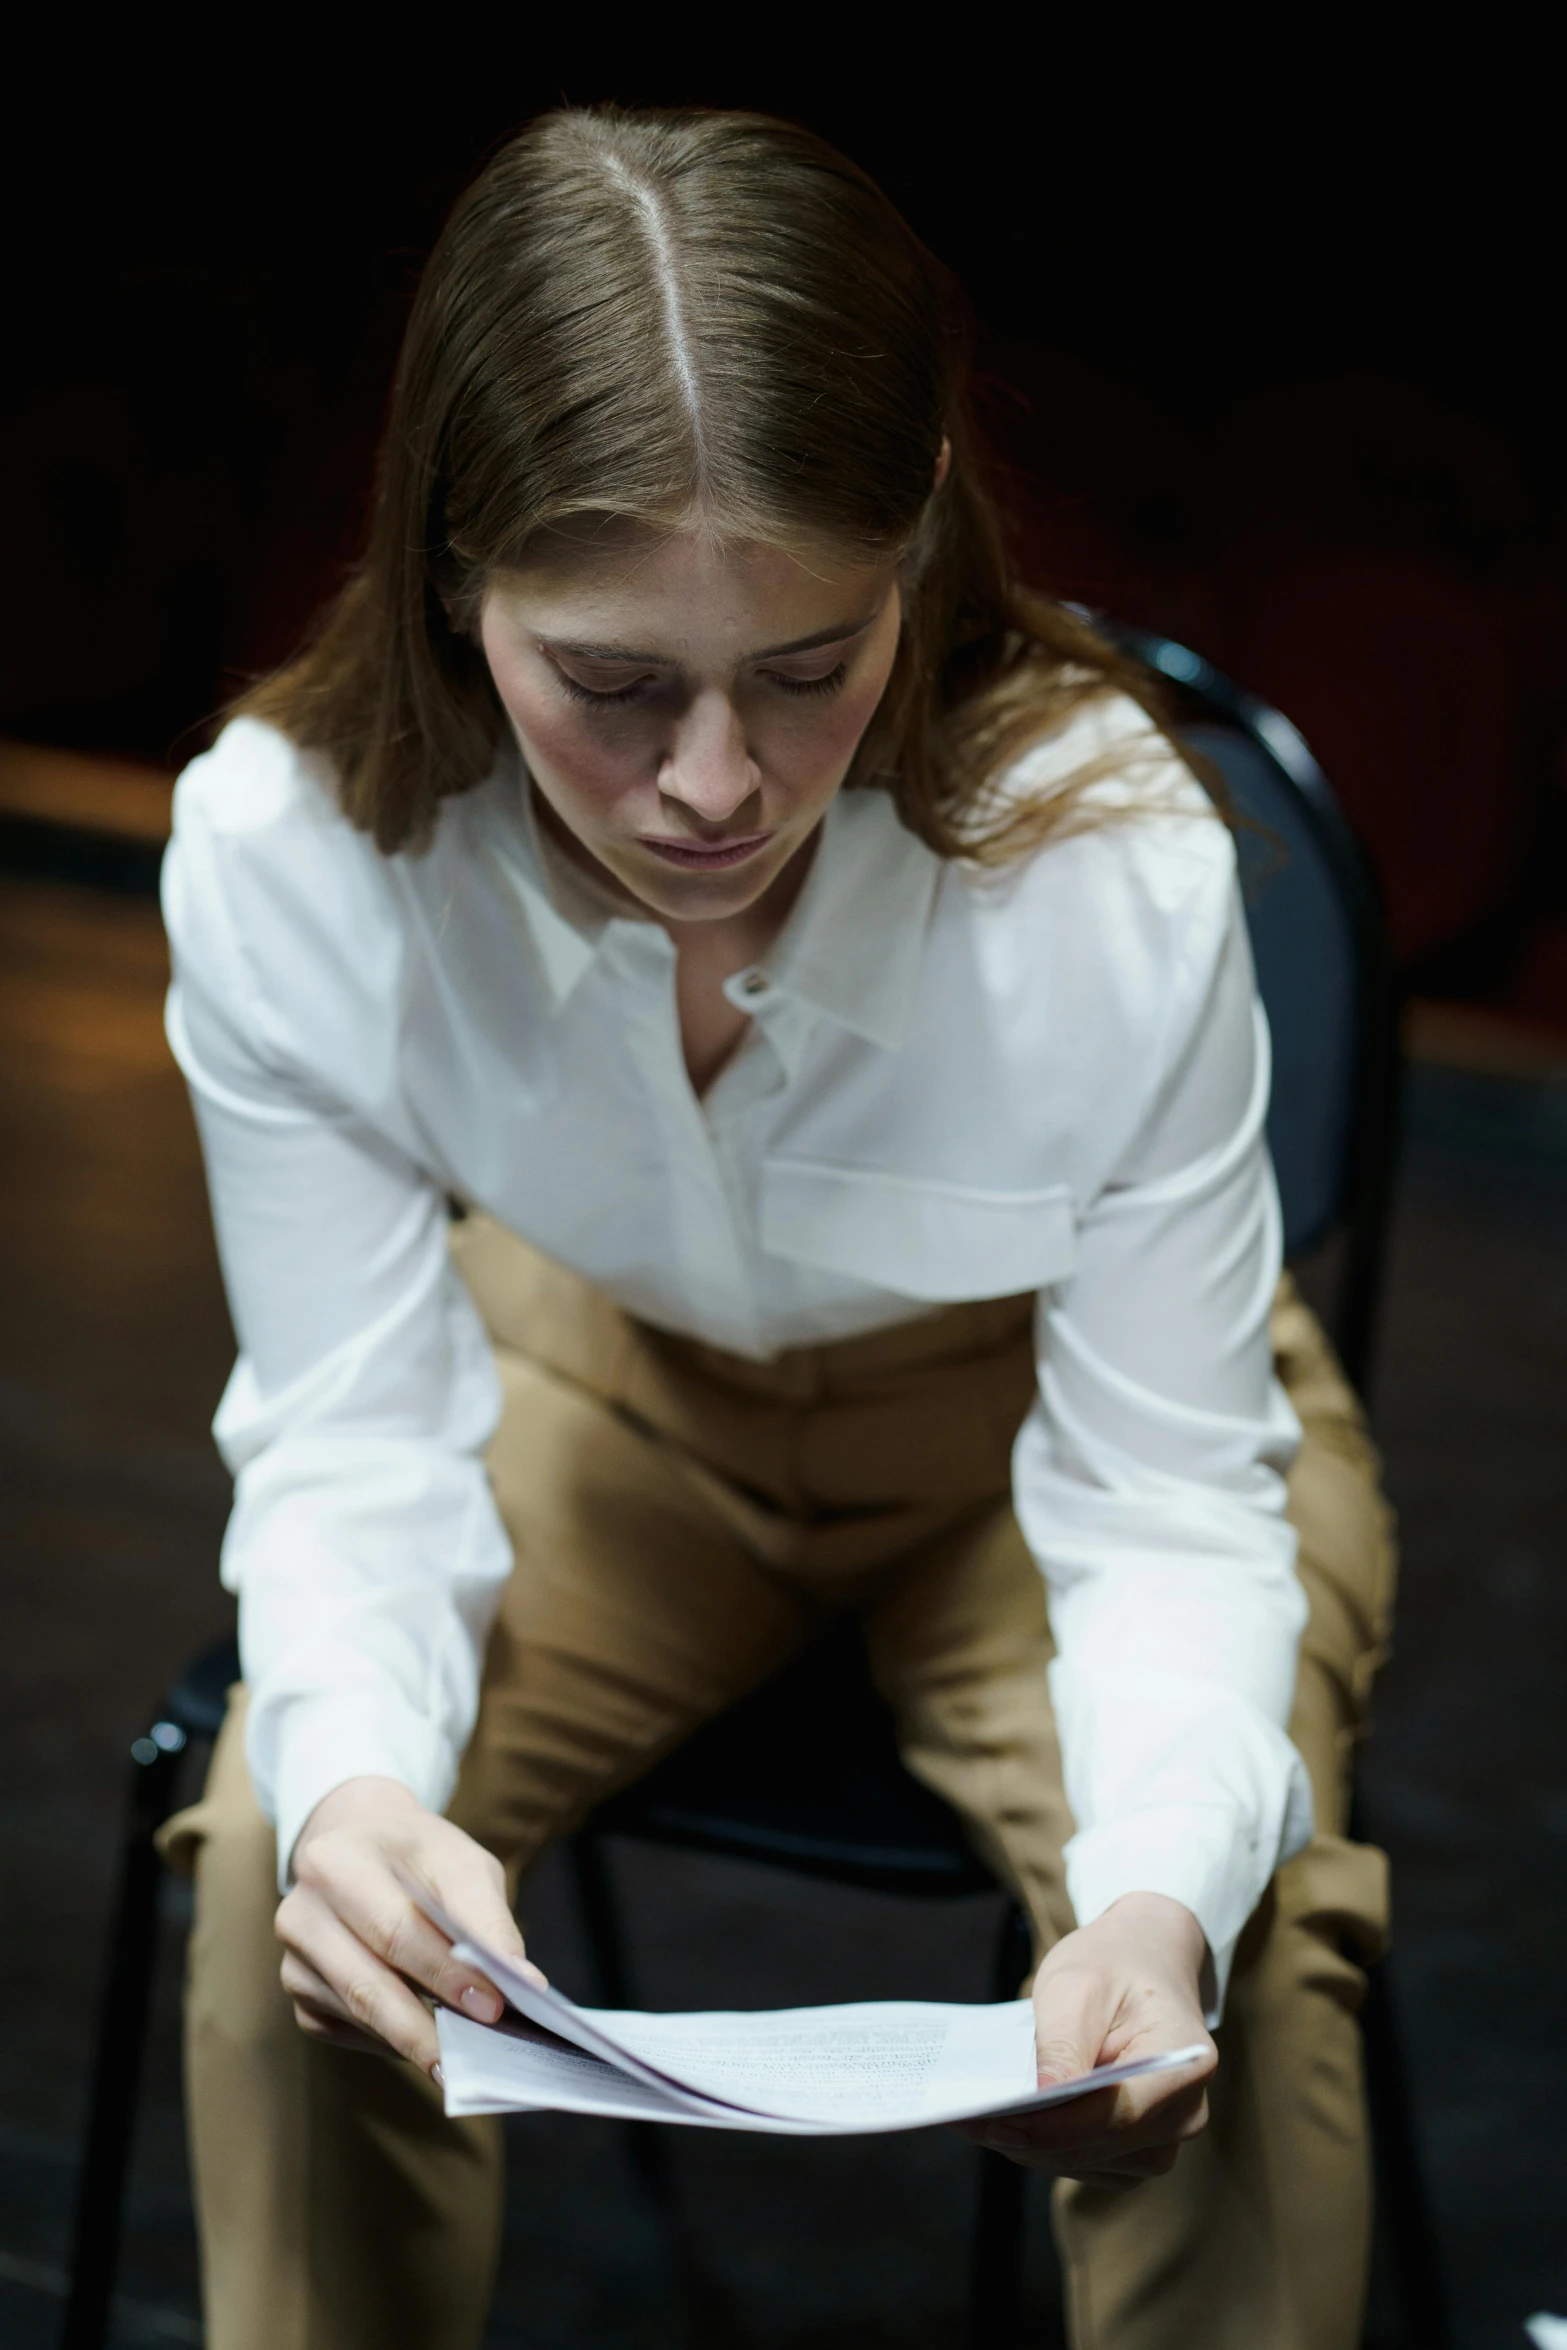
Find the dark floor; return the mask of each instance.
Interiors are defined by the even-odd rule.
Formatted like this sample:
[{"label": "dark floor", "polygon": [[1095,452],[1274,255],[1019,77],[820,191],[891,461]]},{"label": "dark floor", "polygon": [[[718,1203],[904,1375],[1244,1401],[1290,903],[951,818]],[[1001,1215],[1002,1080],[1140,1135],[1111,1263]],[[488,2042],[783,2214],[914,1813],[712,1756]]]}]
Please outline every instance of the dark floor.
[{"label": "dark floor", "polygon": [[[124,1750],[169,1666],[227,1623],[213,1568],[226,1491],[205,1432],[230,1349],[187,1113],[158,1028],[164,954],[147,902],[0,876],[0,1080],[9,1112],[0,1145],[0,1427],[11,1556],[0,1731],[4,1760],[0,1847],[12,1887],[0,1913],[0,2341],[17,2350],[54,2341],[91,2002],[99,1970]],[[1528,2311],[1567,2307],[1567,2179],[1559,2105],[1567,2073],[1567,2006],[1558,1995],[1567,1914],[1567,1095],[1427,1070],[1418,1073],[1380,1380],[1381,1428],[1408,1549],[1402,1631],[1366,1776],[1373,1816],[1396,1861],[1401,1937],[1396,1970],[1464,2350],[1517,2350]],[[606,2126],[542,2116],[515,2127],[511,2232],[493,2342],[538,2350],[590,2340],[604,2350],[667,2350],[684,2343],[943,2350],[956,2342],[972,2177],[965,2149],[945,2135],[809,2146],[692,2134],[677,2147],[690,2259],[678,2269]],[[922,1908],[684,1859],[624,1856],[648,2000],[678,2004],[983,1992],[990,1923],[984,1903]],[[178,1916],[171,1915],[137,2165],[117,2345],[200,2342],[177,2088]],[[570,1989],[583,1979],[563,1883],[547,1863],[528,1906],[539,1953]]]}]

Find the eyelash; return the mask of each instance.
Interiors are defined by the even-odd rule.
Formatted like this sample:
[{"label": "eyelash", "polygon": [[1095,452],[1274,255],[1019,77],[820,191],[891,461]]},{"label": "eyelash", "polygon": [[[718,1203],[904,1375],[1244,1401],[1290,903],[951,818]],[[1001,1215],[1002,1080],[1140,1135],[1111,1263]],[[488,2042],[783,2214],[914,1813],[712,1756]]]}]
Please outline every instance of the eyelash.
[{"label": "eyelash", "polygon": [[827,696],[835,693],[843,686],[847,671],[847,660],[840,660],[834,669],[817,679],[804,681],[786,678],[780,673],[767,672],[772,682],[787,693],[803,696]]},{"label": "eyelash", "polygon": [[[622,688],[607,690],[592,689],[569,677],[564,670],[557,668],[556,675],[560,685],[569,698],[588,705],[607,706],[625,705],[641,699],[651,680],[639,679]],[[779,690],[794,696],[829,696],[840,690],[846,678],[848,664],[844,659],[820,679],[796,681],[776,672],[763,672]]]},{"label": "eyelash", "polygon": [[557,682],[568,697],[585,704],[601,706],[624,704],[640,699],[649,680],[639,679],[622,688],[609,690],[597,690],[586,687],[568,676],[564,670],[556,668]]}]

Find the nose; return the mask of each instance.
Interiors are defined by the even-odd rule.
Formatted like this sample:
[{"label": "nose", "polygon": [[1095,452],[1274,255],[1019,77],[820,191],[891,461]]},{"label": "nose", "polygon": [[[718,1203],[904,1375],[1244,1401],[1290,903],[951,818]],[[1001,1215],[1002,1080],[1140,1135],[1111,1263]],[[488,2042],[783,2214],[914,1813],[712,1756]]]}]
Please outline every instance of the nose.
[{"label": "nose", "polygon": [[680,718],[658,774],[658,789],[704,822],[718,825],[729,821],[759,789],[761,773],[749,753],[737,711],[728,696],[714,689],[698,692]]}]

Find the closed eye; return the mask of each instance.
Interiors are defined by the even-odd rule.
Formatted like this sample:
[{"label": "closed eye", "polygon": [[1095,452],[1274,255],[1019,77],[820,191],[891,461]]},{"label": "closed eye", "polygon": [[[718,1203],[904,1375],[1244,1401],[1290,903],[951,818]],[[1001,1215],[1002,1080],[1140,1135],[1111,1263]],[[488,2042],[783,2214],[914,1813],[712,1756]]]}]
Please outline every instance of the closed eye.
[{"label": "closed eye", "polygon": [[623,705],[644,698],[647,690],[657,682],[651,674],[639,677],[622,686],[611,688],[592,688],[572,677],[557,664],[556,678],[563,691],[571,698],[579,702],[602,706]]},{"label": "closed eye", "polygon": [[[574,648],[557,648],[540,639],[538,648],[568,699],[604,708],[640,701],[660,680],[659,672],[629,658],[618,660],[596,658]],[[574,659],[590,670],[589,678],[575,673],[568,663]]]},{"label": "closed eye", "polygon": [[787,693],[799,696],[829,696],[841,690],[847,676],[847,660],[842,658],[833,668],[822,676],[811,679],[792,678],[782,671],[763,670],[758,673]]}]

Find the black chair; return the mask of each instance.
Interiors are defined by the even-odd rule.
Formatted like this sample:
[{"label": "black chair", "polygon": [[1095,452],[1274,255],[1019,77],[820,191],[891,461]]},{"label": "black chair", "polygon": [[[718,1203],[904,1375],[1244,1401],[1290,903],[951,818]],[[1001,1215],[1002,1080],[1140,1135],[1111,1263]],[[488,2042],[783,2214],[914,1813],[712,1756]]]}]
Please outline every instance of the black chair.
[{"label": "black chair", "polygon": [[[1275,1083],[1269,1126],[1292,1259],[1334,1243],[1338,1268],[1328,1322],[1349,1375],[1363,1393],[1368,1379],[1396,1145],[1396,1015],[1376,895],[1325,781],[1293,727],[1180,644],[1098,621],[1100,628],[1162,678],[1177,708],[1180,735],[1220,776],[1236,809],[1254,955],[1274,1037]],[[631,2004],[631,1975],[604,1850],[610,1835],[758,1861],[868,1889],[948,1898],[996,1888],[949,1811],[901,1768],[889,1710],[872,1685],[857,1629],[849,1622],[599,1811],[571,1842],[570,1859],[606,2002]],[[130,1821],[96,2048],[64,2350],[102,2350],[113,2278],[156,1933],[158,1863],[152,1836],[173,1805],[176,1774],[188,1745],[214,1736],[238,1656],[228,1643],[191,1665],[133,1749]],[[1450,2336],[1383,1969],[1376,1969],[1363,2019],[1382,2205],[1411,2350],[1445,2350]],[[1026,2173],[982,2153],[971,2260],[970,2339],[976,2350],[1010,2350],[1019,2337]],[[1012,1997],[1027,1967],[1027,1930],[1009,1902],[991,1967],[990,1996]],[[655,2195],[667,2195],[659,2134],[644,2125],[631,2133],[638,2169]],[[1059,2306],[1047,2312],[1047,2342],[1065,2343]],[[787,1784],[775,1771],[780,1751],[791,1755]]]},{"label": "black chair", "polygon": [[227,1691],[239,1677],[238,1643],[231,1638],[202,1653],[167,1692],[147,1731],[131,1744],[126,1832],[93,2050],[85,2139],[76,2206],[61,2350],[101,2350],[107,2339],[157,1944],[162,1863],[153,1839],[173,1810],[184,1761],[190,1747],[215,1740],[225,1710]]}]

